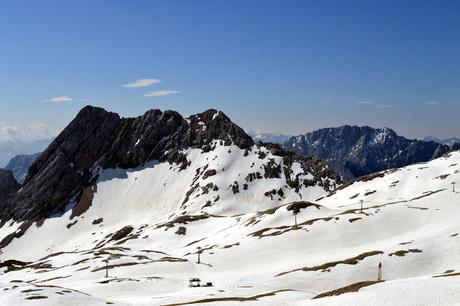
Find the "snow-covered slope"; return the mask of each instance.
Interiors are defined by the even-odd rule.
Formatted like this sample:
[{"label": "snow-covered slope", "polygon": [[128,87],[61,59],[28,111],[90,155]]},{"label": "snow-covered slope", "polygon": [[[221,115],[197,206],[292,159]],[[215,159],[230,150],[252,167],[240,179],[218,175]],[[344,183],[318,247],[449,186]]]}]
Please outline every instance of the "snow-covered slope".
[{"label": "snow-covered slope", "polygon": [[[293,201],[310,200],[323,195],[336,186],[335,175],[324,163],[283,151],[278,145],[255,145],[243,131],[220,112],[212,110],[183,119],[177,112],[153,110],[141,117],[124,119],[98,108],[86,107],[50,146],[32,166],[23,187],[0,208],[2,215],[0,234],[1,262],[0,283],[4,285],[5,301],[18,300],[56,304],[65,303],[88,303],[86,293],[95,302],[106,301],[156,304],[147,289],[154,285],[164,286],[161,294],[173,293],[187,288],[187,278],[157,276],[164,273],[183,273],[192,277],[203,265],[194,263],[198,247],[202,248],[204,257],[214,249],[226,250],[238,245],[243,236],[253,237],[253,224],[264,223],[261,217],[275,215],[280,206]],[[104,279],[105,259],[113,272],[117,271],[117,279]],[[127,268],[135,272],[132,277],[120,279],[118,272]],[[68,300],[62,300],[61,294],[68,295]],[[141,287],[131,286],[141,282]],[[166,285],[158,281],[166,279]]]},{"label": "snow-covered slope", "polygon": [[[266,148],[253,146],[250,154],[236,146],[222,146],[216,143],[216,148],[208,153],[198,149],[189,149],[184,152],[191,163],[186,169],[180,169],[180,165],[172,165],[166,162],[151,162],[137,169],[94,169],[94,175],[98,177],[96,184],[87,188],[78,203],[74,199],[69,202],[67,212],[62,216],[58,215],[38,222],[19,239],[14,239],[3,251],[4,256],[18,258],[15,254],[20,250],[22,260],[33,260],[37,253],[44,254],[68,250],[68,244],[74,245],[75,233],[83,235],[84,244],[79,243],[77,247],[94,248],[107,235],[128,225],[140,227],[145,224],[164,224],[179,219],[201,219],[230,217],[275,208],[284,203],[301,200],[312,200],[326,193],[325,189],[317,183],[307,188],[301,186],[297,192],[286,184],[285,172],[280,172],[268,178],[267,164],[271,163],[292,169],[290,179],[310,180],[314,178],[312,174],[305,172],[299,163],[295,162],[290,166],[284,163],[282,157],[273,155]],[[94,234],[91,241],[85,241],[89,233],[95,226],[91,224],[102,217],[104,233]],[[38,239],[43,242],[31,249],[26,247]],[[15,244],[24,245],[25,249],[19,249]],[[64,229],[63,235],[49,233],[60,232]],[[324,183],[331,179],[323,178]],[[74,238],[69,241],[69,234]],[[94,244],[95,239],[101,240]],[[264,156],[260,159],[261,152]]]},{"label": "snow-covered slope", "polygon": [[[244,156],[244,150],[224,146],[207,153],[192,149],[187,153],[193,161],[185,175],[166,163],[152,164],[137,170],[103,170],[99,177],[92,204],[83,214],[76,216],[75,208],[62,215],[31,226],[22,237],[14,239],[3,249],[1,260],[14,259],[22,262],[8,264],[0,278],[4,290],[0,295],[4,300],[33,305],[37,303],[98,304],[101,300],[122,305],[176,305],[192,303],[219,305],[239,301],[249,304],[286,305],[454,305],[460,300],[460,226],[457,219],[460,209],[460,192],[453,192],[451,182],[460,181],[460,152],[427,163],[384,172],[361,179],[317,201],[316,205],[300,202],[294,205],[300,209],[295,227],[291,201],[299,198],[289,191],[282,199],[266,197],[259,191],[279,188],[280,178],[253,183],[246,192],[242,187],[247,172],[246,165],[257,169],[263,160]],[[202,186],[211,182],[219,187],[221,199],[203,210],[202,205],[215,198],[215,191],[203,192],[196,189],[184,204],[179,186],[192,186],[192,181]],[[240,177],[240,192],[234,194],[231,187],[224,184],[226,176]],[[189,288],[188,279],[194,277],[213,283],[213,287]],[[194,176],[204,164],[218,173],[207,178]],[[314,188],[301,193],[304,201],[320,197],[320,189]],[[2,236],[18,230],[21,224],[9,223],[1,229]],[[345,288],[344,292],[360,290],[329,297],[336,289],[362,282],[369,282]],[[376,283],[379,263],[383,266],[383,282]],[[108,260],[109,277],[105,278],[105,260]],[[331,290],[324,298],[311,299]],[[201,252],[201,263],[197,263],[197,252]],[[363,213],[359,211],[361,198],[363,202]]]}]

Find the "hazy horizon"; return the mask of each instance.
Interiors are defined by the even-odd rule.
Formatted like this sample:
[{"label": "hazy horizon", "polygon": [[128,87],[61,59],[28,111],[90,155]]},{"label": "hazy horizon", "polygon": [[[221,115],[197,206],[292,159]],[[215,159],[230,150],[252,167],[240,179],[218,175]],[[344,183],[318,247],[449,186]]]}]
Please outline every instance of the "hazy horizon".
[{"label": "hazy horizon", "polygon": [[[0,121],[0,143],[20,141],[26,143],[30,143],[45,140],[50,140],[59,135],[62,131],[73,119],[73,116],[62,129],[52,129],[41,123],[34,123],[28,126],[13,126]],[[249,134],[281,134],[287,136],[296,136],[305,134],[319,129],[328,128],[336,128],[346,125],[363,127],[366,126],[377,129],[384,128],[389,128],[395,131],[399,135],[411,139],[416,139],[423,140],[431,137],[438,138],[441,140],[452,138],[459,138],[454,135],[445,137],[441,137],[437,135],[423,135],[419,137],[413,137],[405,135],[396,129],[390,126],[375,126],[363,124],[354,124],[346,123],[335,125],[318,127],[297,132],[288,132],[272,130],[256,130],[248,128],[242,125],[237,121],[230,117],[235,123],[239,125]],[[118,113],[121,117],[133,117],[142,116],[145,112],[142,113],[130,115],[129,116]],[[190,113],[188,114],[180,114],[186,117],[197,113]],[[114,112],[113,110],[105,108],[108,111]],[[89,106],[99,107],[100,106],[90,105]],[[73,115],[77,116],[78,111]],[[163,111],[170,109],[161,109]],[[203,109],[201,113],[207,109]]]}]

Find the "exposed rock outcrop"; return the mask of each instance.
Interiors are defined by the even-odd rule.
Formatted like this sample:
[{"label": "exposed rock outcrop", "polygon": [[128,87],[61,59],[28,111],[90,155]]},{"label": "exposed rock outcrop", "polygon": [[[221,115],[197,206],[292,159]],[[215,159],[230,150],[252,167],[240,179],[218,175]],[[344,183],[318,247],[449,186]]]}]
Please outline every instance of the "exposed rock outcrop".
[{"label": "exposed rock outcrop", "polygon": [[14,177],[11,171],[3,170],[0,169],[0,206],[3,206],[9,199],[13,197],[20,188],[21,187],[17,182]]}]

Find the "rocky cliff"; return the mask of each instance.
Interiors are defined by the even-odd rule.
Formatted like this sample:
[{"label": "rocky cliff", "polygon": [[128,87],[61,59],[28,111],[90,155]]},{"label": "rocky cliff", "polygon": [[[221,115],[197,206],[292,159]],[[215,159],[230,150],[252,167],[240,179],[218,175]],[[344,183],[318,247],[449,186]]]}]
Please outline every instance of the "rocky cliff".
[{"label": "rocky cliff", "polygon": [[4,170],[0,169],[0,207],[4,205],[6,201],[13,197],[15,193],[19,190],[21,186],[18,184],[13,175],[11,171]]},{"label": "rocky cliff", "polygon": [[[231,121],[224,113],[211,109],[199,114],[184,118],[175,111],[152,110],[137,118],[122,118],[117,114],[98,108],[90,106],[83,108],[63,132],[59,135],[31,166],[22,189],[0,209],[0,213],[3,221],[12,218],[19,220],[37,220],[63,212],[72,201],[79,201],[85,196],[84,191],[86,187],[92,186],[98,177],[95,169],[126,169],[139,167],[153,160],[180,165],[181,169],[187,168],[191,161],[186,157],[185,148],[197,148],[205,152],[213,151],[217,141],[220,145],[227,146],[234,145],[248,152],[255,146],[253,140],[238,126]],[[264,145],[291,163],[296,159],[309,170],[315,173],[315,177],[306,185],[316,183],[324,184],[321,177],[335,179],[334,173],[323,163],[307,158],[296,157],[276,146]],[[283,171],[282,166],[270,164],[267,169],[274,169],[276,175]],[[288,179],[287,183],[295,189],[303,182]],[[232,183],[236,178],[227,178]]]}]

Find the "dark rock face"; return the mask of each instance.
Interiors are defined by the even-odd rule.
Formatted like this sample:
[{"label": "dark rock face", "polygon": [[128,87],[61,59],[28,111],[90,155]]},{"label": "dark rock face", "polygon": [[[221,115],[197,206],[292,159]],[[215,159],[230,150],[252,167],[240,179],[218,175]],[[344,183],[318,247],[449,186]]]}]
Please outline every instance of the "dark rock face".
[{"label": "dark rock face", "polygon": [[22,184],[24,181],[27,175],[28,171],[30,167],[40,154],[41,153],[35,153],[37,154],[23,155],[18,155],[11,159],[5,169],[8,170],[12,171],[14,176],[16,179],[18,183]]},{"label": "dark rock face", "polygon": [[95,179],[92,175],[92,169],[96,166],[104,168],[135,168],[151,160],[158,160],[181,164],[184,169],[187,165],[187,158],[179,151],[189,147],[194,147],[211,150],[212,140],[219,140],[226,145],[234,144],[242,148],[247,148],[254,144],[252,139],[223,113],[212,109],[185,119],[175,111],[152,110],[137,118],[120,118],[118,114],[112,113],[100,108],[88,106],[80,111],[76,117],[37,159],[30,168],[22,189],[0,209],[0,216],[3,221],[13,218],[23,220],[34,220],[61,213],[72,198],[81,195],[84,188],[93,184]]},{"label": "dark rock face", "polygon": [[192,115],[187,119],[188,127],[185,133],[177,134],[172,143],[174,147],[179,144],[183,147],[197,147],[202,148],[211,144],[212,140],[222,140],[225,145],[231,145],[232,143],[243,149],[248,148],[254,144],[252,138],[246,134],[244,130],[235,124],[222,112],[211,109],[200,114]]},{"label": "dark rock face", "polygon": [[410,140],[398,135],[392,130],[387,128],[375,129],[369,127],[344,126],[337,128],[325,128],[303,135],[290,138],[284,145],[284,149],[292,151],[302,155],[314,157],[326,161],[333,169],[337,173],[347,180],[387,169],[401,167],[420,162],[424,162],[437,158],[450,151],[460,149],[460,147],[455,146],[451,148],[449,146],[436,143],[417,140]]},{"label": "dark rock face", "polygon": [[12,198],[21,187],[17,182],[14,177],[11,171],[1,170],[0,168],[0,206],[2,206],[11,198]]},{"label": "dark rock face", "polygon": [[116,241],[126,237],[127,236],[135,229],[131,226],[125,226],[125,227],[119,230],[115,233],[113,235],[111,238],[111,240],[115,240]]}]

